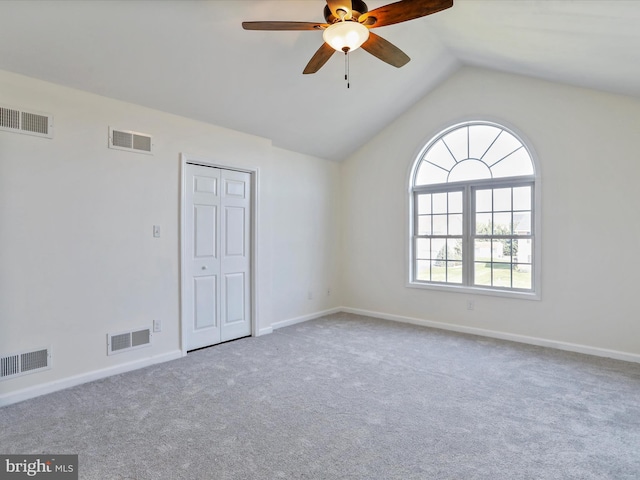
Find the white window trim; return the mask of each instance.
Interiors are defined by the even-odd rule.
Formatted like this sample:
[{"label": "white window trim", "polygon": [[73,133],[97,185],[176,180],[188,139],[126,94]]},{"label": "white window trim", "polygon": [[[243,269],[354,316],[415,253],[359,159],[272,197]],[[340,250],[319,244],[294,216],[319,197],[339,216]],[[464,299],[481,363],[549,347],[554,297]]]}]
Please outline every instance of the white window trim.
[{"label": "white window trim", "polygon": [[[542,244],[541,215],[542,211],[540,169],[537,156],[526,136],[508,124],[508,122],[479,119],[470,119],[445,126],[424,140],[420,148],[416,151],[409,169],[405,204],[407,208],[405,216],[406,251],[405,256],[405,287],[415,289],[488,296],[529,300],[542,300],[542,279],[541,260]],[[445,131],[451,131],[464,124],[477,123],[493,124],[514,134],[523,144],[530,154],[534,169],[534,175],[472,181],[474,186],[484,184],[495,186],[514,181],[528,180],[534,182],[534,197],[532,219],[534,226],[534,253],[532,287],[532,292],[503,290],[495,288],[486,288],[479,286],[427,283],[414,281],[414,243],[413,238],[415,217],[414,198],[414,181],[423,156],[431,145],[442,137]],[[457,182],[428,186],[446,188],[459,186],[470,182]]]}]

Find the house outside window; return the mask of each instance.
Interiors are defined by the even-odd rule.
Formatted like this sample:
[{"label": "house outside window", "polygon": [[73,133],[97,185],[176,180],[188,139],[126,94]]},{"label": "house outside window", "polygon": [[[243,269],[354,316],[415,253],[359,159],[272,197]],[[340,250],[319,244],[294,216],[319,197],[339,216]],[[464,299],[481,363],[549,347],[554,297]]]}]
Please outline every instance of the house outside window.
[{"label": "house outside window", "polygon": [[499,124],[483,121],[473,121],[451,126],[429,141],[416,160],[411,176],[410,193],[410,229],[411,237],[409,286],[499,295],[539,298],[539,247],[537,238],[539,222],[539,186],[530,149],[514,132]]}]

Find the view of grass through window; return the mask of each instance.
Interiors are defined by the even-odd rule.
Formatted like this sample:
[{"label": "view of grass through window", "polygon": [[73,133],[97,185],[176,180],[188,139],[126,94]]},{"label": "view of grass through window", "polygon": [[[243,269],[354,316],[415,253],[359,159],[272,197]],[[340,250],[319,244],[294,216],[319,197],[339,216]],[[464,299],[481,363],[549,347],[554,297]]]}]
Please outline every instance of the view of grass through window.
[{"label": "view of grass through window", "polygon": [[532,243],[531,238],[532,190],[531,185],[513,188],[475,189],[474,277],[474,285],[528,289],[532,289],[531,278]]}]

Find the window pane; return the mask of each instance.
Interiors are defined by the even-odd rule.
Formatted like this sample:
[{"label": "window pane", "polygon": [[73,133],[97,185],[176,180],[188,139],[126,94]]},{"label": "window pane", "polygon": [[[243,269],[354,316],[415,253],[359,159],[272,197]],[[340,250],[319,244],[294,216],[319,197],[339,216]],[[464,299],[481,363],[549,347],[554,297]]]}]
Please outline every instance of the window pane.
[{"label": "window pane", "polygon": [[491,286],[491,272],[490,263],[480,262],[475,262],[474,267],[474,285],[485,286]]},{"label": "window pane", "polygon": [[430,247],[431,241],[430,239],[423,239],[421,238],[416,240],[416,258],[420,260],[430,259],[431,257]]},{"label": "window pane", "polygon": [[496,259],[495,257],[494,260],[505,262],[512,262],[513,250],[516,246],[513,239],[503,239],[498,241],[501,245],[501,252]]},{"label": "window pane", "polygon": [[446,259],[446,239],[432,239],[431,248],[431,258],[435,260],[433,263],[434,266],[444,266],[444,262]]},{"label": "window pane", "polygon": [[531,265],[526,265],[518,264],[514,265],[513,276],[513,288],[530,289],[532,288],[532,284]]},{"label": "window pane", "polygon": [[531,212],[521,212],[519,213],[514,213],[514,223],[513,227],[515,235],[527,235],[531,234]]},{"label": "window pane", "polygon": [[447,235],[447,215],[433,215],[433,235]]},{"label": "window pane", "polygon": [[511,239],[502,239],[500,240],[492,240],[492,244],[493,262],[511,262]]},{"label": "window pane", "polygon": [[437,193],[432,195],[432,201],[433,213],[447,213],[447,193]]},{"label": "window pane", "polygon": [[431,228],[431,215],[422,215],[418,217],[418,230],[417,235],[430,235],[432,231]]},{"label": "window pane", "polygon": [[510,211],[505,213],[495,213],[493,217],[494,224],[493,225],[493,235],[511,235],[512,231],[511,226],[511,215]]},{"label": "window pane", "polygon": [[476,239],[474,245],[474,257],[477,262],[490,262],[492,258],[491,240],[482,240]]},{"label": "window pane", "polygon": [[455,164],[456,162],[442,140],[440,140],[430,147],[424,158],[424,160],[440,167],[448,172]]},{"label": "window pane", "polygon": [[463,231],[463,214],[454,214],[449,216],[449,224],[448,235],[462,235]]},{"label": "window pane", "polygon": [[494,197],[493,200],[493,211],[508,211],[512,210],[511,197],[511,188],[502,188],[500,189],[494,189],[493,192]]},{"label": "window pane", "polygon": [[521,239],[519,240],[513,240],[514,244],[514,249],[513,254],[514,262],[525,264],[532,264],[532,253],[533,243],[531,239]]},{"label": "window pane", "polygon": [[513,210],[531,210],[531,189],[530,185],[525,187],[518,187],[513,189]]},{"label": "window pane", "polygon": [[476,216],[476,235],[492,235],[492,213],[477,213]]},{"label": "window pane", "polygon": [[435,282],[446,282],[446,262],[440,262],[432,264],[431,276],[431,280]]},{"label": "window pane", "polygon": [[476,212],[492,212],[492,192],[491,188],[486,190],[476,190]]},{"label": "window pane", "polygon": [[448,169],[444,170],[429,163],[423,161],[418,170],[415,183],[415,186],[437,184],[447,182],[449,171]]},{"label": "window pane", "polygon": [[459,239],[448,239],[447,242],[448,249],[447,254],[447,260],[462,261],[462,238]]},{"label": "window pane", "polygon": [[521,142],[509,133],[503,130],[495,142],[482,159],[486,163],[490,166],[501,160],[522,146]]},{"label": "window pane", "polygon": [[430,214],[431,212],[431,195],[429,194],[420,194],[422,195],[418,195],[418,214]]},{"label": "window pane", "polygon": [[455,130],[443,137],[443,140],[458,162],[468,158],[468,148],[467,135],[468,127],[463,127]]},{"label": "window pane", "polygon": [[430,281],[430,261],[418,260],[416,263],[416,270],[415,274],[416,276],[416,280],[423,281]]},{"label": "window pane", "polygon": [[451,182],[464,181],[470,180],[491,178],[491,172],[485,163],[477,160],[465,160],[458,163],[452,168],[447,181]]},{"label": "window pane", "polygon": [[493,263],[492,274],[493,278],[492,285],[498,287],[511,287],[511,264],[507,263]]},{"label": "window pane", "polygon": [[495,239],[491,241],[492,243],[492,249],[491,253],[492,257],[492,261],[504,261],[504,245],[502,240],[495,240]]},{"label": "window pane", "polygon": [[460,191],[456,192],[448,192],[448,213],[463,213],[463,192]]},{"label": "window pane", "polygon": [[521,148],[521,149],[508,156],[503,160],[490,167],[494,178],[500,178],[514,176],[533,175],[533,164],[529,155],[525,148]]},{"label": "window pane", "polygon": [[470,158],[481,159],[490,146],[501,132],[499,128],[487,125],[471,125],[469,128],[469,153]]},{"label": "window pane", "polygon": [[462,262],[447,262],[447,279],[448,283],[453,283],[462,284]]}]

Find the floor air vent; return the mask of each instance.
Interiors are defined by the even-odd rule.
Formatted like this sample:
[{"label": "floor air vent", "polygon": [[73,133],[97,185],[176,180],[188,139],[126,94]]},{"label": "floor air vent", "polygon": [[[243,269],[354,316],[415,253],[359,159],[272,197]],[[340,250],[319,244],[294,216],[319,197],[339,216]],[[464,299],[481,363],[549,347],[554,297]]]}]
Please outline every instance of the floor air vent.
[{"label": "floor air vent", "polygon": [[109,148],[117,149],[146,154],[152,154],[152,138],[150,135],[132,131],[116,129],[109,127]]},{"label": "floor air vent", "polygon": [[50,348],[44,348],[36,350],[0,357],[0,380],[9,378],[13,378],[30,373],[33,373],[51,368],[51,357]]},{"label": "floor air vent", "polygon": [[53,138],[53,116],[47,114],[24,111],[3,106],[0,106],[0,130],[8,131],[16,133],[21,133],[49,138]]},{"label": "floor air vent", "polygon": [[110,355],[144,347],[151,345],[151,329],[147,328],[138,330],[115,334],[107,334],[107,354]]}]

